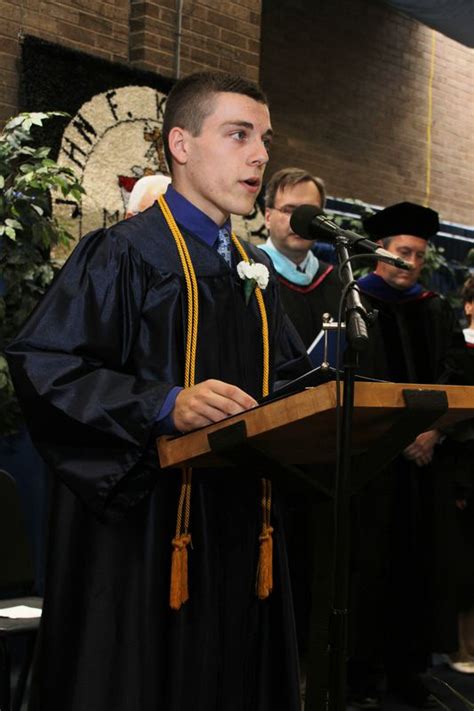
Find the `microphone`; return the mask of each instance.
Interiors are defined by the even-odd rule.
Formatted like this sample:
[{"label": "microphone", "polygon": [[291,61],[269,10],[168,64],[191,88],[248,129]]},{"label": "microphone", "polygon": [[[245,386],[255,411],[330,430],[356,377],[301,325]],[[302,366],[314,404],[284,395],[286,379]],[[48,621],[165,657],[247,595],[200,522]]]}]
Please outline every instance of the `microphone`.
[{"label": "microphone", "polygon": [[311,240],[318,239],[324,241],[334,242],[339,236],[347,240],[351,247],[374,254],[383,261],[410,272],[413,268],[409,263],[385,249],[376,243],[363,237],[352,231],[343,229],[327,218],[321,209],[312,205],[301,205],[295,209],[290,219],[291,230],[304,239]]}]

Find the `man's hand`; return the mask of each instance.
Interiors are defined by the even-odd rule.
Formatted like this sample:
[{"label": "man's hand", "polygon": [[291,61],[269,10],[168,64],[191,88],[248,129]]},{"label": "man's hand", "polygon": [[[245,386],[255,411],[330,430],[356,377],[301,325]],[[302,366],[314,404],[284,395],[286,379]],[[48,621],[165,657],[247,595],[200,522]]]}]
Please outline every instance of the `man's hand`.
[{"label": "man's hand", "polygon": [[404,451],[404,456],[409,460],[414,461],[416,465],[420,467],[428,464],[432,461],[435,445],[441,440],[441,433],[435,429],[420,434],[411,445],[408,446]]},{"label": "man's hand", "polygon": [[176,429],[181,432],[188,432],[200,427],[217,422],[231,415],[235,415],[256,406],[257,402],[253,398],[237,387],[218,380],[210,379],[192,387],[183,389],[176,398],[175,405],[171,414]]}]

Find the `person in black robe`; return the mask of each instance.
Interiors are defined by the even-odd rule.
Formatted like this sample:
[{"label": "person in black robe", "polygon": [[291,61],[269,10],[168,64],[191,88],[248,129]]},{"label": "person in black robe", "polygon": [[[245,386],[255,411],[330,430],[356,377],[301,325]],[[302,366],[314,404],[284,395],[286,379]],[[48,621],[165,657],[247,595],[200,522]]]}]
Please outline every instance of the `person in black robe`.
[{"label": "person in black robe", "polygon": [[[322,330],[323,314],[327,313],[337,321],[341,285],[333,266],[318,260],[312,250],[315,241],[303,239],[291,229],[290,220],[293,211],[299,206],[307,204],[323,209],[325,202],[325,185],[321,179],[300,168],[288,167],[273,173],[266,186],[265,197],[265,221],[269,236],[265,244],[258,246],[271,257],[278,276],[281,298],[284,308],[298,332],[306,348],[310,346]],[[332,501],[324,496],[314,497],[311,502],[301,497],[295,497],[289,510],[289,518],[287,527],[291,577],[301,663],[304,676],[308,654],[310,622],[315,620],[314,614],[322,616],[324,626],[327,613],[328,586],[330,579],[330,552],[327,543],[329,533],[327,523],[331,515]],[[318,577],[317,591],[312,591],[312,581],[315,571],[313,560],[317,563]],[[318,366],[323,360],[316,360],[320,354],[315,352],[311,356],[313,365]]]},{"label": "person in black robe", "polygon": [[[425,670],[432,647],[432,553],[433,489],[429,466],[443,434],[435,429],[420,434],[391,467],[380,473],[355,500],[354,512],[357,543],[353,564],[355,627],[353,656],[349,666],[349,677],[354,699],[360,703],[377,702],[377,675],[381,659],[385,662],[389,687],[405,701],[415,704],[423,703],[428,695],[418,675]],[[375,272],[359,279],[358,283],[364,305],[370,311],[377,311],[376,323],[370,328],[368,349],[360,355],[358,372],[365,376],[396,382],[419,383],[459,383],[459,354],[463,346],[462,334],[454,313],[445,298],[423,288],[417,281],[424,263],[427,240],[438,231],[438,215],[434,211],[412,203],[398,203],[364,220],[364,226],[371,238],[412,265],[412,271],[405,271],[379,261]]]},{"label": "person in black robe", "polygon": [[[33,439],[54,473],[44,607],[30,708],[39,711],[157,711],[274,711],[299,711],[300,697],[294,619],[278,492],[273,496],[271,516],[274,551],[273,592],[264,600],[256,599],[256,582],[260,530],[260,480],[251,469],[194,470],[192,483],[189,562],[189,599],[177,612],[169,607],[171,552],[181,480],[180,472],[160,469],[155,446],[156,434],[188,431],[254,406],[263,391],[262,320],[254,294],[246,304],[243,281],[235,271],[243,245],[229,239],[229,213],[248,214],[260,188],[271,131],[266,97],[252,83],[224,74],[203,73],[180,80],[169,95],[164,120],[165,147],[174,180],[161,203],[110,228],[89,233],[79,243],[51,287],[8,350],[10,367]],[[280,306],[277,280],[272,276],[262,293],[269,324],[269,382],[302,374],[308,365],[302,344]],[[199,314],[194,383],[184,389],[188,303],[183,267],[164,206],[170,209],[189,253],[198,285]],[[242,249],[264,272],[271,269],[267,255],[247,244]]]},{"label": "person in black robe", "polygon": [[[436,515],[434,519],[435,562],[434,577],[434,649],[445,654],[446,662],[458,672],[474,675],[474,469],[472,464],[474,455],[474,418],[449,427],[435,463],[434,476]],[[465,347],[460,365],[464,385],[474,386],[474,278],[469,276],[460,293],[468,326],[463,329]]]},{"label": "person in black robe", "polygon": [[315,241],[304,239],[294,233],[290,225],[290,218],[295,208],[308,203],[322,209],[325,203],[325,188],[323,180],[302,169],[296,168],[285,168],[276,172],[267,183],[265,195],[265,221],[269,236],[265,244],[258,246],[269,255],[277,272],[283,306],[303,341],[304,345],[308,348],[321,331],[323,314],[327,313],[337,321],[341,285],[333,266],[318,259],[312,250]]}]

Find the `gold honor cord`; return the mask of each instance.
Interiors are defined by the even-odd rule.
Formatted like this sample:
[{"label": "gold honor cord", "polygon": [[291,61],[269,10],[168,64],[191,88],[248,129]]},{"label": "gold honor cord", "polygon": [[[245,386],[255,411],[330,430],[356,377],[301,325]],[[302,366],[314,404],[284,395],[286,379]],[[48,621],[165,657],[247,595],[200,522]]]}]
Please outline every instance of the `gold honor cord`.
[{"label": "gold honor cord", "polygon": [[[191,542],[191,536],[189,530],[192,471],[191,467],[182,467],[182,480],[178,507],[176,532],[172,542],[173,549],[172,554],[170,593],[170,608],[177,610],[189,599],[188,582],[188,554],[187,547]],[[184,383],[185,388],[192,387],[195,383],[195,369],[199,310],[197,281],[191,259],[184,239],[163,196],[159,196],[158,202],[170,230],[175,241],[182,266],[186,284],[187,302],[187,326]]]},{"label": "gold honor cord", "polygon": [[[192,468],[184,467],[182,471],[182,481],[178,506],[176,534],[172,541],[173,550],[172,555],[170,597],[170,608],[177,610],[189,599],[188,582],[188,560],[187,547],[191,542],[191,536],[189,532]],[[195,383],[195,372],[199,307],[197,282],[193,265],[186,243],[163,196],[159,196],[158,202],[176,244],[185,277],[188,309],[187,322],[184,387],[192,387]],[[260,599],[267,598],[272,589],[272,528],[270,524],[271,500],[271,482],[262,478],[262,531],[259,538],[260,544],[259,564],[257,578],[257,594]],[[267,314],[261,289],[256,286],[255,293],[262,323],[263,361],[262,396],[269,395],[269,335]],[[249,258],[236,236],[232,233],[232,241],[244,261],[249,262]]]},{"label": "gold honor cord", "polygon": [[158,200],[160,206],[176,244],[181,262],[186,282],[188,309],[188,319],[185,360],[185,387],[192,387],[195,383],[195,370],[198,324],[198,316],[199,310],[197,281],[189,252],[184,239],[164,198],[163,194]]},{"label": "gold honor cord", "polygon": [[[273,587],[273,541],[272,537],[273,529],[270,524],[272,488],[270,479],[262,478],[262,496],[261,500],[262,516],[262,529],[259,538],[259,558],[256,589],[258,598],[263,600],[269,596]],[[261,317],[262,327],[263,353],[262,397],[266,397],[269,393],[269,336],[268,321],[262,292],[259,287],[255,286],[255,294]],[[232,233],[232,241],[243,260],[249,263],[249,259],[244,249],[234,233]]]}]

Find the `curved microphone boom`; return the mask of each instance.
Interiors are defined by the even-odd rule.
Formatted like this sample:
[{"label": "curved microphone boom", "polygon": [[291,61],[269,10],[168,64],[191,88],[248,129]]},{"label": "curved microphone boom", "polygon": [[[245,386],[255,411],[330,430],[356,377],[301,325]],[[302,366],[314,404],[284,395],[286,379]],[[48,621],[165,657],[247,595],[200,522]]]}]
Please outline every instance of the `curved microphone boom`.
[{"label": "curved microphone boom", "polygon": [[381,260],[399,268],[410,271],[413,267],[409,263],[385,249],[378,244],[361,236],[354,232],[341,228],[326,217],[321,209],[312,205],[301,205],[294,210],[290,220],[290,226],[295,233],[304,239],[334,242],[339,237],[345,239],[351,248],[364,252],[372,253]]}]

